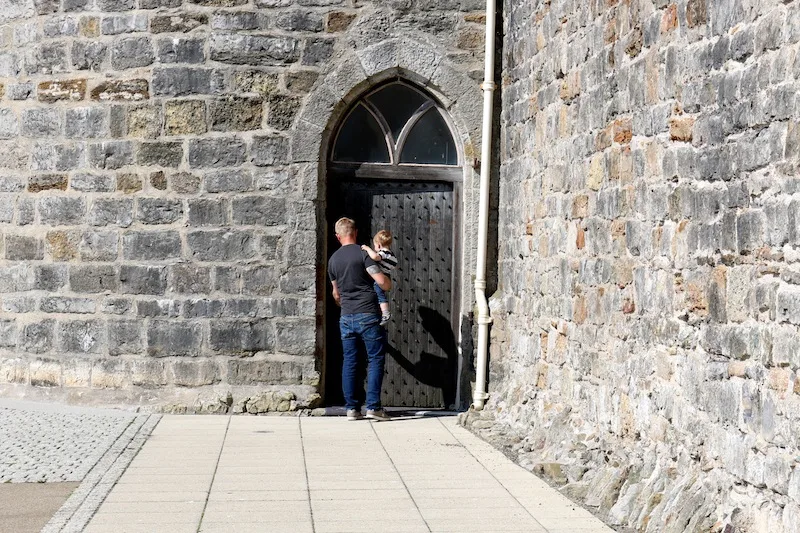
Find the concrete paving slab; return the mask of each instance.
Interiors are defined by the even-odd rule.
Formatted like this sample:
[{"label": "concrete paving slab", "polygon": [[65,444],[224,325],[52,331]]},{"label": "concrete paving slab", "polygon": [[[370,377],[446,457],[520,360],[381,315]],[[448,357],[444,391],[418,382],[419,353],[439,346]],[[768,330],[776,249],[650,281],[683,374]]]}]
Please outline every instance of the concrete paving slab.
[{"label": "concrete paving slab", "polygon": [[64,482],[60,483],[0,483],[0,532],[29,533],[38,533],[47,523],[53,515],[64,503],[79,483],[75,482]]},{"label": "concrete paving slab", "polygon": [[[455,418],[409,418],[397,423],[351,423],[341,418],[239,417],[196,417],[185,419],[165,416],[158,434],[171,436],[144,447],[89,525],[98,531],[112,520],[137,527],[147,520],[166,525],[187,525],[194,519],[195,531],[207,532],[288,531],[295,533],[378,533],[490,531],[546,533],[548,527],[576,531],[611,531],[585,510],[569,501],[534,475],[513,464],[499,452],[456,424]],[[210,438],[197,428],[213,428],[219,438]],[[187,455],[193,459],[190,466],[180,463]],[[379,511],[368,502],[380,502]],[[152,519],[170,516],[169,521]]]}]

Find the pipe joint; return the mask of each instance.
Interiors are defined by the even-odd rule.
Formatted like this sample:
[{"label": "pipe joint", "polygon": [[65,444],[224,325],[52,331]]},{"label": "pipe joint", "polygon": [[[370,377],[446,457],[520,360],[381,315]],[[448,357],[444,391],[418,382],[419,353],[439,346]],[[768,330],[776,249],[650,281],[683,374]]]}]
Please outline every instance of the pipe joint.
[{"label": "pipe joint", "polygon": [[479,315],[477,319],[477,324],[480,325],[488,325],[493,323],[493,320],[491,316],[481,316]]},{"label": "pipe joint", "polygon": [[481,85],[481,89],[485,91],[494,92],[497,87],[496,83],[495,82],[490,80],[485,80]]},{"label": "pipe joint", "polygon": [[482,279],[477,279],[474,281],[474,285],[475,289],[480,290],[485,290],[487,285],[486,280]]}]

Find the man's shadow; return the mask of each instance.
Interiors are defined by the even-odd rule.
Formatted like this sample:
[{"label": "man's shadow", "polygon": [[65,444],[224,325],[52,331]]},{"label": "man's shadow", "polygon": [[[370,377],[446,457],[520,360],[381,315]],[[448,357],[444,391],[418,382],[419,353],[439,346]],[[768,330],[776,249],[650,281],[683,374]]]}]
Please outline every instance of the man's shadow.
[{"label": "man's shadow", "polygon": [[449,408],[455,404],[456,398],[456,379],[458,352],[456,339],[450,321],[438,311],[425,306],[419,306],[418,309],[423,329],[428,333],[444,354],[444,357],[424,351],[420,352],[419,360],[413,363],[402,352],[392,345],[387,345],[387,353],[405,370],[420,383],[441,389],[445,407]]}]

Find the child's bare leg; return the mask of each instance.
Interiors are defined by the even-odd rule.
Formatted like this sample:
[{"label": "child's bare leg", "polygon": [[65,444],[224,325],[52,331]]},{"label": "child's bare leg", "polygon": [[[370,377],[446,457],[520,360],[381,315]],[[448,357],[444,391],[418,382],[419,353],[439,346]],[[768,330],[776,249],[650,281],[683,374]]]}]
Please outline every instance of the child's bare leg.
[{"label": "child's bare leg", "polygon": [[382,315],[389,315],[390,313],[390,304],[387,302],[383,303],[380,303],[380,307]]}]

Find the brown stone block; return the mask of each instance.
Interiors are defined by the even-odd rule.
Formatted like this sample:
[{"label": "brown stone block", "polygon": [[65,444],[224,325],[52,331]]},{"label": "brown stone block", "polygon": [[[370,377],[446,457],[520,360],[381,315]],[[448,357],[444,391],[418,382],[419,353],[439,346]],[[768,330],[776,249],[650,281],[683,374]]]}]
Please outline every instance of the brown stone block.
[{"label": "brown stone block", "polygon": [[[238,71],[234,76],[234,87],[240,92],[257,93],[266,96],[273,94],[278,90],[279,80],[278,74],[269,72],[257,71]],[[294,90],[289,85],[289,81],[287,77],[287,86],[290,90]],[[312,79],[316,81],[316,76]]]},{"label": "brown stone block", "polygon": [[670,136],[671,140],[682,142],[691,142],[693,138],[693,128],[695,121],[694,117],[679,116],[677,117],[673,117],[669,119]]},{"label": "brown stone block", "polygon": [[349,13],[338,11],[327,14],[325,22],[325,28],[327,32],[334,33],[345,31],[352,23],[356,16],[354,13]]},{"label": "brown stone block", "polygon": [[476,28],[466,28],[458,33],[456,42],[459,49],[468,50],[476,50],[483,47],[485,39],[485,29],[478,27]]},{"label": "brown stone block", "polygon": [[0,84],[0,99],[2,99],[4,97],[5,93],[5,85],[1,83]]},{"label": "brown stone block", "polygon": [[614,142],[622,144],[630,143],[632,136],[632,120],[630,117],[626,117],[615,120],[613,124],[613,136]]},{"label": "brown stone block", "polygon": [[616,26],[616,18],[611,18],[606,24],[604,31],[604,40],[605,44],[612,44],[617,41]]},{"label": "brown stone block", "polygon": [[641,52],[643,44],[643,39],[642,30],[637,27],[630,34],[628,42],[625,51],[630,57],[636,57]]},{"label": "brown stone block", "polygon": [[483,25],[485,25],[486,21],[486,16],[484,12],[476,12],[474,13],[469,13],[464,15],[464,21],[469,23],[473,23]]},{"label": "brown stone block", "polygon": [[580,250],[584,248],[585,246],[585,231],[583,228],[579,227],[577,230],[576,239],[576,248]]},{"label": "brown stone block", "polygon": [[182,135],[201,134],[207,132],[206,111],[206,106],[205,102],[198,100],[167,101],[165,109],[165,134],[169,136],[176,135]]},{"label": "brown stone block", "polygon": [[91,361],[72,359],[64,362],[62,371],[63,381],[63,386],[72,388],[83,387],[89,387],[91,376]]},{"label": "brown stone block", "polygon": [[579,95],[581,91],[580,82],[581,84],[580,71],[573,71],[566,75],[562,83],[560,90],[560,97],[562,100],[569,101],[573,99]]},{"label": "brown stone block", "polygon": [[706,0],[688,0],[686,7],[686,15],[687,25],[691,28],[707,24],[708,19],[707,12]]},{"label": "brown stone block", "polygon": [[37,192],[49,190],[66,190],[68,185],[68,179],[67,175],[57,174],[47,174],[43,175],[35,175],[30,177],[27,188],[28,192]]},{"label": "brown stone block", "polygon": [[674,30],[678,27],[678,13],[676,4],[670,4],[665,10],[662,16],[660,28],[660,31],[662,35],[670,32]]},{"label": "brown stone block", "polygon": [[52,103],[65,100],[72,101],[79,101],[84,99],[86,91],[87,83],[86,79],[80,79],[76,80],[54,81],[41,82],[38,86],[38,100],[47,103]]},{"label": "brown stone block", "polygon": [[579,195],[573,198],[572,209],[572,218],[584,218],[588,216],[589,199],[587,195]]},{"label": "brown stone block", "polygon": [[134,106],[127,109],[127,132],[130,137],[136,137],[152,139],[156,138],[160,136],[162,123],[160,106]]},{"label": "brown stone block", "polygon": [[767,387],[780,393],[784,394],[793,390],[793,374],[791,370],[787,368],[771,368],[767,377]]},{"label": "brown stone block", "polygon": [[135,174],[122,174],[117,177],[117,190],[129,194],[135,193],[141,191],[143,187],[141,177]]},{"label": "brown stone block", "polygon": [[611,146],[612,142],[612,127],[613,126],[609,125],[598,133],[595,139],[595,150],[600,152]]},{"label": "brown stone block", "polygon": [[95,361],[93,365],[91,377],[91,384],[92,388],[111,388],[116,389],[121,388],[128,384],[130,377],[127,361],[111,360],[104,359]]},{"label": "brown stone block", "polygon": [[147,80],[141,79],[135,79],[131,80],[115,80],[102,83],[96,87],[91,92],[91,99],[99,101],[137,101],[149,99],[149,85]]},{"label": "brown stone block", "polygon": [[79,32],[81,36],[90,38],[94,38],[100,36],[100,21],[99,17],[81,17],[79,24]]},{"label": "brown stone block", "polygon": [[17,358],[13,359],[6,359],[0,360],[0,383],[27,383],[29,375],[28,363],[22,359]]},{"label": "brown stone block", "polygon": [[78,255],[81,236],[79,232],[73,231],[51,231],[46,234],[46,241],[47,251],[53,261],[69,261],[75,259]]},{"label": "brown stone block", "polygon": [[158,190],[162,190],[162,191],[167,189],[167,180],[164,171],[153,172],[150,176],[150,183],[152,187]]},{"label": "brown stone block", "polygon": [[576,297],[573,303],[573,321],[577,324],[583,324],[586,320],[588,312],[587,307],[586,298],[582,295]]}]

